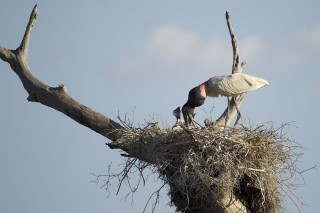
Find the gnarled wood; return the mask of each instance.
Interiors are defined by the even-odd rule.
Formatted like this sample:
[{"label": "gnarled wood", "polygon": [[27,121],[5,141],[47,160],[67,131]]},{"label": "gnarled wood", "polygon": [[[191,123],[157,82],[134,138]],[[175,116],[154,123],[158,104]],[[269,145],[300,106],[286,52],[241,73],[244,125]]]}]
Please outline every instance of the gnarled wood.
[{"label": "gnarled wood", "polygon": [[9,63],[12,69],[19,77],[25,89],[29,93],[28,101],[37,102],[52,108],[63,113],[77,122],[108,138],[113,141],[117,139],[119,135],[119,131],[116,131],[123,128],[120,124],[89,108],[73,99],[67,92],[66,86],[62,85],[55,87],[50,87],[36,78],[32,73],[28,63],[28,49],[31,30],[38,17],[37,8],[37,4],[33,9],[22,41],[19,47],[15,50],[9,50],[0,46],[0,59]]}]

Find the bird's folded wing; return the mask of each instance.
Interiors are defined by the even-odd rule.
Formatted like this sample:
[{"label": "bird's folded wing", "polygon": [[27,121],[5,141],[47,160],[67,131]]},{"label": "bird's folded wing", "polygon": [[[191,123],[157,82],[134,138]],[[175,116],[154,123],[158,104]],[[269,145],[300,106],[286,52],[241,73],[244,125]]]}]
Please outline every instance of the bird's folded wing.
[{"label": "bird's folded wing", "polygon": [[226,96],[234,96],[251,91],[255,90],[262,87],[269,85],[269,83],[265,80],[261,78],[241,73],[237,73],[227,76],[223,76],[217,84],[217,90],[218,88],[220,94]]}]

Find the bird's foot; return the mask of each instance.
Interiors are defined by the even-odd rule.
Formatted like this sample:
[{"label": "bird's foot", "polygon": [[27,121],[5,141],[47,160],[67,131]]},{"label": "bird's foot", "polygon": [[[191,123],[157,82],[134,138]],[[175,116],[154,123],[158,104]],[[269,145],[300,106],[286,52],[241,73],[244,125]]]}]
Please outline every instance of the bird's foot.
[{"label": "bird's foot", "polygon": [[192,120],[192,125],[196,128],[200,129],[203,127],[201,125],[196,122],[197,121]]},{"label": "bird's foot", "polygon": [[204,123],[206,127],[212,126],[216,123],[213,121],[211,120],[213,119],[207,118],[204,120]]},{"label": "bird's foot", "polygon": [[173,127],[172,128],[178,127],[184,125],[184,124],[181,120],[177,120]]}]

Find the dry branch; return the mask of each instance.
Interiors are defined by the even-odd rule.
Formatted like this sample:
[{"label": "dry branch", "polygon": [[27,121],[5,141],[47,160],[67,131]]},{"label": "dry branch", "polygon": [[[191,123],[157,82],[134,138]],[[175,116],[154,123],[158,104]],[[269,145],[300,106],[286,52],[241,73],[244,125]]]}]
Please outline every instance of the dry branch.
[{"label": "dry branch", "polygon": [[[226,18],[230,36],[231,38],[231,42],[233,49],[233,58],[232,73],[237,73],[242,72],[243,67],[245,63],[241,63],[239,50],[233,28],[231,23],[230,16],[229,12],[227,10],[226,14]],[[229,115],[228,112],[228,108],[224,111],[222,115],[216,120],[216,124],[220,126],[224,126],[226,123],[228,127],[229,126],[233,118],[237,112],[237,110],[236,105],[239,109],[245,94],[241,94],[235,98],[232,98],[232,100],[230,104]],[[225,120],[228,119],[227,121]]]},{"label": "dry branch", "polygon": [[31,30],[36,21],[38,16],[37,9],[37,5],[33,8],[24,36],[20,45],[16,50],[9,50],[0,46],[0,59],[9,63],[12,69],[19,77],[25,89],[29,95],[27,99],[28,101],[37,102],[52,108],[63,113],[80,124],[89,128],[113,141],[117,139],[119,131],[114,131],[123,128],[120,124],[89,108],[73,99],[68,93],[66,86],[60,85],[57,87],[50,87],[36,78],[32,73],[28,63],[28,49]]}]

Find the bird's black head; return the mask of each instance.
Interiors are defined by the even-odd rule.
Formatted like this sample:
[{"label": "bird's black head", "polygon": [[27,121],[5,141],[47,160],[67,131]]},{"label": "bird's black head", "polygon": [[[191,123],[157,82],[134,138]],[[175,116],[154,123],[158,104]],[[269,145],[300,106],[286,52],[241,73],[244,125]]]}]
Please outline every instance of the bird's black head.
[{"label": "bird's black head", "polygon": [[187,103],[183,105],[182,109],[182,113],[184,118],[185,123],[187,126],[192,123],[192,122],[194,119],[194,107],[193,109],[190,105],[189,107],[188,101]]},{"label": "bird's black head", "polygon": [[200,86],[198,86],[194,88],[189,91],[187,104],[191,107],[193,108],[201,106],[205,101],[205,97],[201,95],[201,91]]}]

